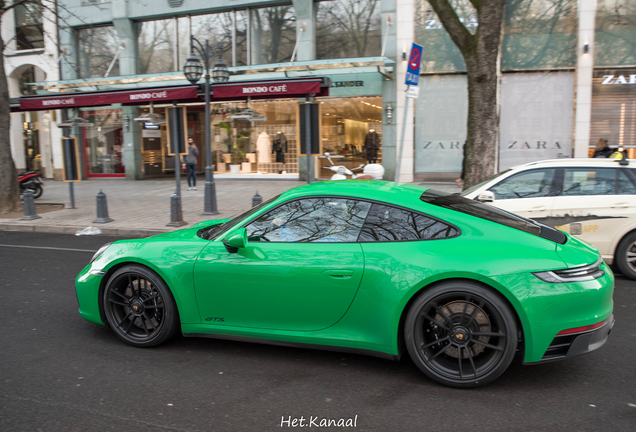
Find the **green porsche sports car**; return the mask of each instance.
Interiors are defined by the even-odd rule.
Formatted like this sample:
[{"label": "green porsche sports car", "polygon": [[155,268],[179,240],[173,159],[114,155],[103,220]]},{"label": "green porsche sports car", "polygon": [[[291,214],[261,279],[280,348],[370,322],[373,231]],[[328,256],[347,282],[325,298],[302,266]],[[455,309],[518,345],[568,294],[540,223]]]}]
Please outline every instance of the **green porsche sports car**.
[{"label": "green porsche sports car", "polygon": [[293,188],[231,220],[212,220],[184,229],[139,240],[126,240],[104,245],[77,277],[76,286],[80,315],[89,321],[109,326],[126,343],[145,348],[165,342],[179,330],[186,336],[222,338],[354,352],[395,359],[407,352],[421,371],[437,382],[456,387],[473,387],[491,382],[506,370],[517,352],[524,363],[548,362],[592,351],[604,344],[613,325],[613,274],[593,247],[558,230],[479,202],[418,186],[371,180],[351,180],[319,183]]}]

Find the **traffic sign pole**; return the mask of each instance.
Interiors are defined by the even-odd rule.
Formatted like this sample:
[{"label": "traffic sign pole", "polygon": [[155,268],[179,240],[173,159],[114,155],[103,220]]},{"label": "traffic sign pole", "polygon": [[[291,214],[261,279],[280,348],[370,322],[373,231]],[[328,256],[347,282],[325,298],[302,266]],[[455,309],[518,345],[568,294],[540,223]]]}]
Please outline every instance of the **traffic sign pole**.
[{"label": "traffic sign pole", "polygon": [[[395,182],[399,182],[403,153],[406,126],[406,122],[408,117],[409,101],[410,98],[417,98],[419,93],[417,87],[418,85],[422,54],[422,46],[413,43],[409,59],[405,82],[407,88],[405,93],[404,114],[402,128],[402,132],[398,148],[395,175]],[[408,92],[412,87],[414,91]]]}]

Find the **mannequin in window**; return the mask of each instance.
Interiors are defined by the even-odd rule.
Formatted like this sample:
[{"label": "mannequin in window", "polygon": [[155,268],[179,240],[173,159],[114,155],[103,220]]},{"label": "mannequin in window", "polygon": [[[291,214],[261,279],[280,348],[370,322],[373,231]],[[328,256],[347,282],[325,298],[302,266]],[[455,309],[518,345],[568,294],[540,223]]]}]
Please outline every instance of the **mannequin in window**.
[{"label": "mannequin in window", "polygon": [[380,147],[380,139],[378,133],[374,129],[370,129],[367,134],[365,138],[365,143],[364,143],[366,154],[367,161],[369,164],[373,164],[377,163],[377,154]]},{"label": "mannequin in window", "polygon": [[272,144],[269,135],[264,131],[259,134],[256,145],[257,150],[258,154],[258,163],[271,163],[271,150]]},{"label": "mannequin in window", "polygon": [[280,131],[278,131],[274,138],[272,148],[272,153],[276,153],[275,161],[278,163],[285,163],[284,155],[287,151],[287,140],[285,135]]}]

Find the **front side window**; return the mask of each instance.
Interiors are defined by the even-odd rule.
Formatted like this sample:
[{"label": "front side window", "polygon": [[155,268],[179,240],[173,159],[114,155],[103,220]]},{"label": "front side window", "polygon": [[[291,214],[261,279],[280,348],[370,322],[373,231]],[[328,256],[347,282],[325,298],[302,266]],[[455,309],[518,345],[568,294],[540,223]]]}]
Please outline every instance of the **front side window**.
[{"label": "front side window", "polygon": [[563,192],[563,196],[614,195],[616,192],[616,170],[611,168],[570,168],[565,170],[564,179]]},{"label": "front side window", "polygon": [[538,169],[524,172],[514,175],[502,181],[489,189],[494,193],[497,200],[504,199],[533,198],[550,196],[555,169]]},{"label": "front side window", "polygon": [[372,203],[349,199],[325,197],[327,198],[310,198],[291,201],[268,212],[246,226],[249,241],[276,242],[356,242]]},{"label": "front side window", "polygon": [[379,242],[425,240],[447,238],[456,236],[460,233],[458,229],[437,220],[418,213],[415,213],[407,210],[380,204],[373,204],[365,223],[358,241],[365,242]]}]

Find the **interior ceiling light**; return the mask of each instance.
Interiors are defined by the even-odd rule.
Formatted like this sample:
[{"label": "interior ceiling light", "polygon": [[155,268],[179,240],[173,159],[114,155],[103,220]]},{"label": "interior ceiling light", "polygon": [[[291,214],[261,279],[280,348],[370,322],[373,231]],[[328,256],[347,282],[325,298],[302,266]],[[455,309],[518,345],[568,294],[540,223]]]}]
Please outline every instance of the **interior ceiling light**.
[{"label": "interior ceiling light", "polygon": [[260,113],[250,108],[246,108],[234,115],[230,116],[231,121],[265,121],[268,119],[264,116],[261,116]]},{"label": "interior ceiling light", "polygon": [[150,112],[143,114],[137,118],[134,119],[134,121],[153,124],[154,125],[158,125],[167,124],[164,116],[160,114],[154,114],[154,106],[152,101],[150,104]]},{"label": "interior ceiling light", "polygon": [[89,122],[85,119],[80,117],[75,116],[63,122],[57,124],[58,128],[70,128],[77,125],[77,126],[82,127],[94,127],[94,123]]}]

